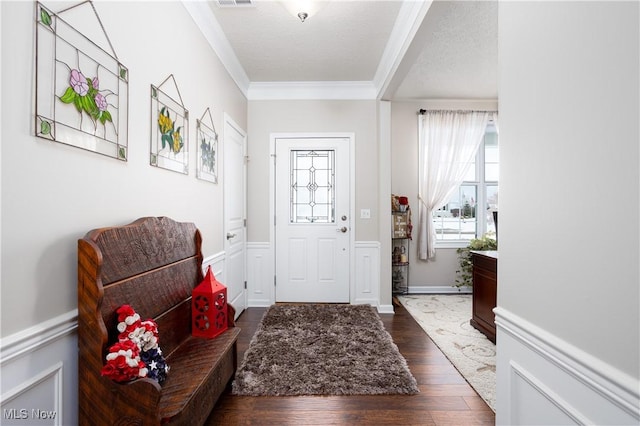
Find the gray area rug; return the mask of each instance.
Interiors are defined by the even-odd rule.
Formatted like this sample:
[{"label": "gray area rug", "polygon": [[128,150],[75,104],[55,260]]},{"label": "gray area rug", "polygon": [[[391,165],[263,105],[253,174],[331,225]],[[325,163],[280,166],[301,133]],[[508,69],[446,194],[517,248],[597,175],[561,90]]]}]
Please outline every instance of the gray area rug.
[{"label": "gray area rug", "polygon": [[469,321],[472,316],[472,296],[468,294],[453,294],[449,295],[417,295],[401,296],[397,298],[467,381],[495,413],[496,367],[496,347],[489,339],[470,325]]},{"label": "gray area rug", "polygon": [[364,305],[305,304],[301,305],[273,305],[266,311],[237,372],[232,387],[233,395],[258,396],[313,395],[414,394],[419,392],[416,381],[373,307]]}]

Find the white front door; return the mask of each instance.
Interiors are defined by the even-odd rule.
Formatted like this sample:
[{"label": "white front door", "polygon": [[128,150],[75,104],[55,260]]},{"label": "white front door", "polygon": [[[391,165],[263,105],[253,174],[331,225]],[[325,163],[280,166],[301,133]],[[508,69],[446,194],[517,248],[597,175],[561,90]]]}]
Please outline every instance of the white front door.
[{"label": "white front door", "polygon": [[350,299],[350,172],[350,139],[346,137],[276,138],[275,197],[276,296],[276,302],[305,302],[348,303]]},{"label": "white front door", "polygon": [[224,121],[223,142],[224,170],[224,212],[225,242],[224,246],[225,254],[225,282],[228,300],[236,310],[236,318],[246,307],[245,270],[246,248],[246,156],[246,133],[236,125],[230,117],[225,114]]}]

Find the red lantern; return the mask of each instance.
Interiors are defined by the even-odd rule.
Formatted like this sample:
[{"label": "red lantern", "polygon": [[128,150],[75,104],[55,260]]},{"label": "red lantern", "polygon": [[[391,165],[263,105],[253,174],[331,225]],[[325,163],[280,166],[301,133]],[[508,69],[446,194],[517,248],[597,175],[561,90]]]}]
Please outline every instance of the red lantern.
[{"label": "red lantern", "polygon": [[203,280],[192,292],[192,335],[195,337],[213,338],[225,331],[228,327],[227,316],[227,288],[221,283],[216,280],[209,267]]}]

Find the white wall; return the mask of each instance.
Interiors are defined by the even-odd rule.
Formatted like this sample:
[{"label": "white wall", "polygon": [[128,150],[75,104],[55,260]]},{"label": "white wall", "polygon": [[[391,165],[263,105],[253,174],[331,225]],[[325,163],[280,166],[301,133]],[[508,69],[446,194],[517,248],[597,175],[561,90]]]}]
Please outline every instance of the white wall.
[{"label": "white wall", "polygon": [[[245,129],[247,122],[247,101],[228,74],[180,2],[93,2],[119,59],[129,70],[129,159],[124,162],[34,136],[35,87],[34,64],[35,2],[2,1],[1,6],[2,104],[2,188],[1,279],[2,395],[15,395],[31,379],[7,372],[38,376],[47,364],[33,364],[30,359],[47,359],[53,366],[58,360],[64,364],[45,384],[64,385],[56,403],[60,407],[71,405],[60,424],[74,424],[77,409],[74,405],[76,360],[68,358],[67,351],[75,352],[73,329],[68,320],[75,315],[77,278],[76,261],[77,240],[93,228],[128,223],[142,216],[168,216],[180,221],[195,222],[203,234],[203,250],[205,259],[223,250],[222,190],[224,182],[223,164],[219,163],[220,180],[217,185],[195,179],[195,139],[196,121],[209,106],[217,130],[221,132],[224,111]],[[190,115],[190,173],[185,175],[149,166],[150,114],[150,84],[159,85],[169,74],[173,74]],[[100,30],[90,6],[87,4],[69,14],[82,18],[87,27]],[[79,2],[44,2],[55,11]],[[64,324],[49,324],[61,317]],[[41,395],[41,387],[33,387],[35,394]],[[174,96],[171,86],[166,90]]]},{"label": "white wall", "polygon": [[501,192],[500,255],[498,270],[498,424],[580,422],[595,424],[639,423],[640,364],[639,183],[639,3],[633,2],[499,2]]},{"label": "white wall", "polygon": [[[222,250],[222,188],[224,175],[220,161],[220,183],[216,185],[195,179],[195,122],[209,106],[218,132],[222,130],[222,115],[226,110],[238,124],[246,127],[246,100],[234,84],[180,2],[96,2],[95,6],[119,58],[129,69],[129,159],[126,163],[75,148],[34,137],[34,2],[2,2],[2,84],[3,88],[2,111],[2,336],[6,335],[76,308],[76,241],[92,228],[127,223],[141,216],[169,216],[177,220],[195,222],[203,233],[203,249],[205,257]],[[172,72],[190,115],[190,172],[188,176],[149,166],[150,84],[158,85]],[[58,11],[64,4],[53,2],[51,8]],[[89,20],[93,17],[90,6],[86,5]]]},{"label": "white wall", "polygon": [[410,249],[409,292],[442,292],[449,291],[458,292],[457,288],[451,286],[455,284],[458,265],[458,258],[455,248],[437,248],[435,260],[424,261],[418,259],[417,244],[419,210],[418,193],[418,110],[423,109],[478,109],[497,110],[497,100],[425,100],[423,101],[395,101],[391,103],[391,129],[392,135],[391,146],[392,194],[408,196],[412,212],[412,221],[414,226],[413,237]]}]

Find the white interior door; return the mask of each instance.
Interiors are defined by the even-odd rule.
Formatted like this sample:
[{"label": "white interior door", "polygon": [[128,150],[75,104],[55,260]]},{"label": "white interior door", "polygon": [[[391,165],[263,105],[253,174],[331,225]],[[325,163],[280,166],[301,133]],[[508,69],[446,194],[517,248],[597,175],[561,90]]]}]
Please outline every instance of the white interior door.
[{"label": "white interior door", "polygon": [[224,169],[224,194],[225,258],[225,285],[227,286],[228,300],[236,310],[236,317],[246,308],[245,269],[246,253],[246,133],[241,129],[225,114],[224,122],[223,143]]},{"label": "white interior door", "polygon": [[328,138],[288,138],[276,139],[275,194],[276,302],[307,302],[348,303],[350,284],[350,175],[349,171],[350,157],[350,139],[342,137]]}]

